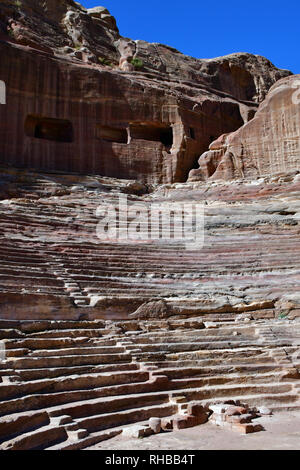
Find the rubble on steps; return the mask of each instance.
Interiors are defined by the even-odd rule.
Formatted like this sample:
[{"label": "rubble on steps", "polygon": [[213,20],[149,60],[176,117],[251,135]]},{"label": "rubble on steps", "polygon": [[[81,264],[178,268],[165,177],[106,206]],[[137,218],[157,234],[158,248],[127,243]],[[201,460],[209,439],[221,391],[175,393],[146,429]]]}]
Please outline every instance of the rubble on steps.
[{"label": "rubble on steps", "polygon": [[[231,430],[243,434],[247,434],[255,432],[263,431],[263,428],[261,424],[256,424],[252,421],[261,416],[261,414],[254,408],[250,408],[248,405],[242,404],[238,401],[238,402],[231,401],[214,405],[210,405],[209,409],[212,413],[209,419],[211,423]],[[271,411],[268,413],[271,414]]]}]

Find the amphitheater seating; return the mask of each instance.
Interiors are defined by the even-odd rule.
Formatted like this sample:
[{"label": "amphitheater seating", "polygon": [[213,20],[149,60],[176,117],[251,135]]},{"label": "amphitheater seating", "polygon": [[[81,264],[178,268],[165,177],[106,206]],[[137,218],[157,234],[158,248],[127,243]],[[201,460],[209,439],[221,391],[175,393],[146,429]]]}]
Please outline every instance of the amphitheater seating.
[{"label": "amphitheater seating", "polygon": [[[2,449],[75,449],[86,448],[120,433],[126,426],[136,422],[144,422],[154,416],[158,417],[169,416],[178,412],[176,397],[184,396],[187,401],[197,400],[205,405],[227,399],[242,400],[253,406],[268,405],[275,410],[300,408],[299,377],[300,360],[297,356],[297,336],[300,332],[300,322],[283,320],[271,321],[272,335],[268,336],[270,321],[265,320],[246,322],[215,322],[214,327],[205,327],[201,319],[192,321],[175,320],[146,322],[141,321],[112,323],[103,321],[91,321],[73,322],[67,321],[19,322],[1,321],[0,337],[5,338],[6,360],[0,363],[0,437]],[[116,328],[122,328],[123,333],[116,333]]]},{"label": "amphitheater seating", "polygon": [[[86,177],[82,183],[79,177],[62,175],[35,175],[29,183],[25,179],[17,184],[18,196],[0,202],[0,339],[5,345],[6,360],[0,362],[0,449],[84,449],[121,433],[125,426],[146,421],[152,417],[166,417],[178,412],[182,396],[187,402],[196,400],[205,405],[230,399],[241,400],[252,406],[266,405],[277,411],[299,409],[299,380],[300,358],[298,354],[300,335],[299,311],[291,303],[282,319],[275,302],[286,294],[295,295],[299,292],[300,242],[298,224],[294,218],[299,193],[292,185],[272,187],[268,193],[265,184],[261,194],[256,187],[255,197],[260,198],[259,206],[253,202],[253,186],[201,187],[180,194],[180,188],[163,188],[161,193],[145,196],[144,202],[193,199],[206,201],[208,205],[206,243],[201,251],[188,251],[176,241],[134,244],[106,243],[98,241],[95,232],[97,223],[96,210],[100,202],[116,203],[127,183]],[[130,316],[142,303],[165,298],[178,308],[179,313],[168,318],[140,319]],[[95,297],[114,302],[106,311],[92,305]],[[269,197],[273,193],[282,197],[290,210],[283,210],[281,202],[273,197],[271,209]],[[141,200],[130,194],[129,199],[133,202]],[[123,302],[122,312],[115,310]]]}]

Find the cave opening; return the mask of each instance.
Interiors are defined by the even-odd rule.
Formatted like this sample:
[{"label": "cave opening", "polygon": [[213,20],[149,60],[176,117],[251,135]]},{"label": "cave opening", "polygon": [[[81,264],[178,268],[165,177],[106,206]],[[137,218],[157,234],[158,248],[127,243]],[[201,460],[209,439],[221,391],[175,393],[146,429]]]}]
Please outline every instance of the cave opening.
[{"label": "cave opening", "polygon": [[132,123],[130,126],[130,134],[132,139],[141,140],[145,140],[155,142],[161,142],[165,147],[170,148],[173,146],[173,128],[167,125],[163,125],[142,123]]},{"label": "cave opening", "polygon": [[189,137],[194,140],[196,140],[195,129],[191,127],[189,129]]},{"label": "cave opening", "polygon": [[74,141],[73,132],[73,128],[72,123],[68,120],[51,118],[31,115],[26,117],[25,126],[25,134],[30,137],[33,137],[37,139],[41,139],[59,142],[70,143]]},{"label": "cave opening", "polygon": [[115,127],[98,125],[96,128],[96,136],[100,139],[109,142],[121,143],[126,144],[128,143],[128,136],[127,129],[125,128],[119,128]]}]

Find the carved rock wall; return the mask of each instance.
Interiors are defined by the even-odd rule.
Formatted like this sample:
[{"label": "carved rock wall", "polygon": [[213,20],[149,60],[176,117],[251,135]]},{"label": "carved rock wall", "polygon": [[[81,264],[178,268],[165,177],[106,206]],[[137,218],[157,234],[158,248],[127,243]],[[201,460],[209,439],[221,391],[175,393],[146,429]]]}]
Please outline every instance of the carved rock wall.
[{"label": "carved rock wall", "polygon": [[[185,182],[192,167],[196,167],[199,156],[208,148],[209,144],[222,134],[234,131],[254,116],[259,102],[273,83],[290,72],[277,69],[266,59],[248,54],[233,54],[226,57],[208,60],[199,60],[188,57],[166,46],[127,39],[120,36],[114,19],[104,7],[88,10],[71,1],[60,2],[47,0],[42,3],[24,0],[20,6],[4,1],[0,6],[1,37],[0,42],[0,79],[7,84],[7,106],[0,106],[0,162],[12,165],[39,169],[99,174],[106,176],[139,180],[152,183]],[[139,59],[142,65],[139,70],[132,68],[131,59]]]},{"label": "carved rock wall", "polygon": [[299,91],[300,75],[291,77],[285,78],[277,82],[271,89],[265,101],[261,104],[255,117],[235,132],[222,136],[210,145],[210,150],[202,155],[199,160],[199,168],[191,171],[189,177],[190,181],[213,179],[222,179],[229,180],[242,177],[253,178],[266,175],[271,175],[300,170],[300,104]]}]

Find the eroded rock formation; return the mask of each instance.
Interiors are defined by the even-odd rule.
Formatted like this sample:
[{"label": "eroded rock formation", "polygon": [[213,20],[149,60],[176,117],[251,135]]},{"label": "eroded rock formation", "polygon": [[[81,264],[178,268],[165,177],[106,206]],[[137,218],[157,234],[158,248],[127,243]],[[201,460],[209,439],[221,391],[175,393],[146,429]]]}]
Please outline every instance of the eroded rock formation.
[{"label": "eroded rock formation", "polygon": [[190,170],[196,167],[199,156],[208,148],[209,144],[222,134],[234,131],[254,116],[259,102],[263,100],[268,90],[277,80],[290,74],[287,70],[279,70],[263,57],[242,53],[208,60],[192,59],[167,46],[131,40],[120,36],[115,20],[104,7],[87,10],[72,1],[28,0],[13,3],[5,0],[0,5],[1,54],[0,77],[7,85],[7,106],[0,107],[0,161],[13,165],[42,169],[101,174],[107,176],[159,183],[186,181]]},{"label": "eroded rock formation", "polygon": [[[0,3],[0,79],[7,84],[7,105],[0,105],[0,409],[0,450],[87,449],[118,435],[146,435],[146,426],[127,429],[133,423],[149,422],[155,431],[205,423],[213,410],[212,422],[247,432],[258,430],[249,421],[267,405],[274,411],[299,409],[300,246],[299,103],[291,101],[297,79],[260,56],[237,54],[210,60],[198,60],[183,55],[168,46],[121,38],[114,18],[103,6],[88,10],[70,0],[25,0],[13,3],[5,0]],[[116,236],[98,239],[99,207],[113,207],[106,221],[113,222],[125,196],[129,206],[142,207],[139,223],[144,224],[153,207],[168,208],[172,204],[203,204],[205,208],[204,246],[191,248],[177,238],[181,227],[171,223],[174,237],[118,241]],[[211,149],[199,159],[200,168],[192,170],[189,183],[181,184],[209,144]],[[132,217],[119,223],[118,230],[127,235]],[[250,415],[240,402],[256,408]]]},{"label": "eroded rock formation", "polygon": [[271,89],[267,97],[260,106],[254,118],[235,132],[220,137],[210,145],[210,150],[202,155],[199,160],[199,169],[195,169],[190,172],[189,180],[192,181],[212,179],[231,180],[235,178],[256,178],[260,176],[282,174],[300,169],[300,102],[299,95],[300,75],[295,75],[278,81]]}]

